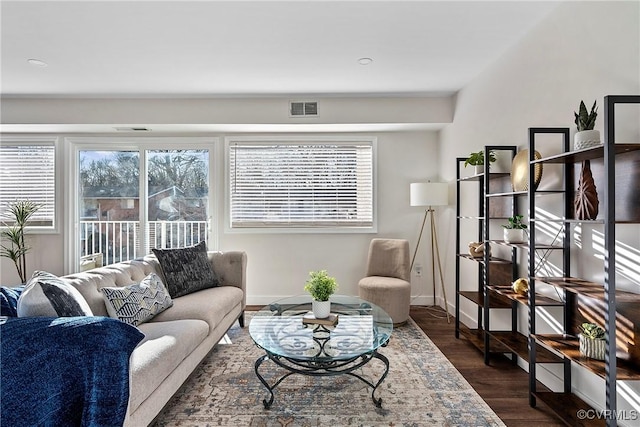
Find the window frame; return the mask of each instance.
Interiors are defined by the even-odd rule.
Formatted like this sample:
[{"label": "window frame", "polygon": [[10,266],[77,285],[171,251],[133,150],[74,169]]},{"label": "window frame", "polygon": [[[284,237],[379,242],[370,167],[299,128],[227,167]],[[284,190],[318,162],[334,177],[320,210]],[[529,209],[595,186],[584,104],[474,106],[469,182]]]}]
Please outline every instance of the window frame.
[{"label": "window frame", "polygon": [[[64,248],[64,256],[65,274],[78,270],[78,266],[80,250],[75,222],[79,204],[77,179],[80,166],[78,160],[79,152],[84,150],[97,151],[129,150],[140,152],[140,188],[147,192],[146,171],[146,151],[172,149],[197,150],[206,149],[209,153],[209,179],[208,234],[208,249],[213,252],[219,247],[218,216],[220,179],[219,154],[220,137],[208,137],[186,136],[181,137],[153,136],[133,136],[129,137],[115,136],[113,137],[65,137],[65,158],[70,163],[65,172],[65,179],[67,190],[64,203],[66,211],[70,213],[65,219]],[[141,198],[140,202],[141,216],[147,213],[146,198]],[[147,221],[141,217],[141,223]]]},{"label": "window frame", "polygon": [[[60,234],[60,223],[65,220],[61,217],[63,202],[61,196],[62,195],[63,175],[64,166],[62,161],[63,157],[61,154],[62,146],[58,137],[50,135],[14,135],[0,134],[0,144],[5,145],[30,146],[52,146],[54,149],[54,165],[53,169],[54,183],[54,195],[53,218],[52,225],[43,226],[27,225],[25,228],[25,234]],[[6,228],[0,222],[0,229]]]},{"label": "window frame", "polygon": [[[316,136],[305,135],[267,136],[228,136],[224,138],[224,163],[224,233],[254,234],[308,234],[331,233],[337,234],[348,233],[377,233],[378,228],[377,213],[377,138],[373,136],[352,136],[342,136],[337,134]],[[260,227],[232,227],[231,208],[231,194],[230,190],[231,182],[231,165],[230,158],[232,145],[236,143],[245,144],[253,143],[258,144],[292,144],[296,143],[307,144],[329,145],[352,144],[357,142],[371,144],[372,150],[372,226],[336,225],[308,225],[300,227],[280,227],[276,225],[267,225]]]}]

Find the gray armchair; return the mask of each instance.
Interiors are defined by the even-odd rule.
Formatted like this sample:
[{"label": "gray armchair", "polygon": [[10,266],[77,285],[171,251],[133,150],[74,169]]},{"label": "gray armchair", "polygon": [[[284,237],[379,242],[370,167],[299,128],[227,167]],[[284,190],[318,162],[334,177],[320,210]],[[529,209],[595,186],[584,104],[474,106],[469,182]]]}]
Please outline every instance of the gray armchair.
[{"label": "gray armchair", "polygon": [[394,325],[405,324],[409,317],[411,292],[410,275],[410,254],[408,241],[403,239],[372,239],[369,249],[366,277],[361,279],[358,286],[360,298],[376,304],[385,310],[393,320]]}]

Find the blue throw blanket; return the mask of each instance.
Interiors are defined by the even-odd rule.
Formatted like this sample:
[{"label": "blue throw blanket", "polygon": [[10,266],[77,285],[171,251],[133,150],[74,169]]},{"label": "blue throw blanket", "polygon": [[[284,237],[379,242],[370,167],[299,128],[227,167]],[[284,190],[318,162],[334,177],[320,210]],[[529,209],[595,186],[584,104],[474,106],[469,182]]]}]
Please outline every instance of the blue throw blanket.
[{"label": "blue throw blanket", "polygon": [[9,318],[1,318],[0,333],[1,361],[0,426],[100,426],[111,427],[123,425],[129,396],[129,356],[144,336],[138,329],[115,319],[102,317],[30,318]]}]

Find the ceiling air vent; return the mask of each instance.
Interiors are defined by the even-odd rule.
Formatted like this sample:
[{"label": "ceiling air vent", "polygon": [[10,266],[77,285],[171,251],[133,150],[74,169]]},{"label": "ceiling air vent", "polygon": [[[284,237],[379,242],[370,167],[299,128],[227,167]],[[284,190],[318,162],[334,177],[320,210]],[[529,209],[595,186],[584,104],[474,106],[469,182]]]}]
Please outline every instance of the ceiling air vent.
[{"label": "ceiling air vent", "polygon": [[299,117],[318,116],[318,103],[315,101],[310,102],[306,101],[294,101],[290,103],[290,110],[289,108],[290,117]]}]

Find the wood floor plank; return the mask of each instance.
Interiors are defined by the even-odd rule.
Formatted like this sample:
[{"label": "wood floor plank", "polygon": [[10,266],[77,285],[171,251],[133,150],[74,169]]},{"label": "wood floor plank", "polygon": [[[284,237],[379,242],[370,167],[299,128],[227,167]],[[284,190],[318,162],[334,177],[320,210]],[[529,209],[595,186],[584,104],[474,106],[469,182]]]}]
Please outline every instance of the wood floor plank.
[{"label": "wood floor plank", "polygon": [[[529,407],[528,392],[528,374],[504,356],[492,357],[490,366],[485,365],[482,355],[475,347],[464,338],[456,339],[454,335],[454,320],[451,316],[451,323],[447,323],[444,311],[438,307],[428,307],[412,306],[410,316],[458,370],[508,427],[531,427],[535,426],[554,427],[560,427],[565,425],[541,402],[536,408]],[[545,388],[540,384],[540,390]]]}]

